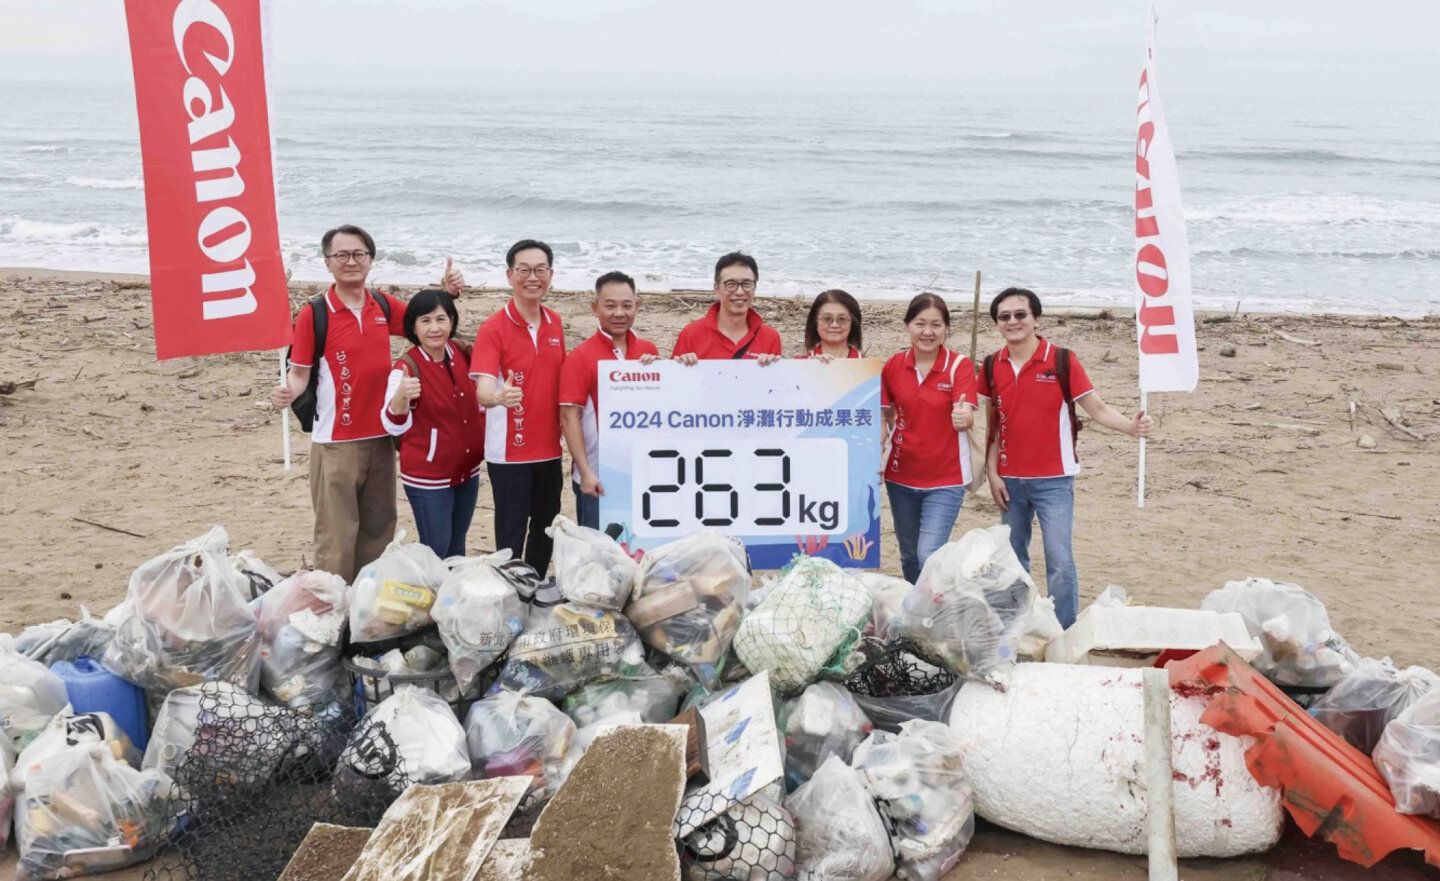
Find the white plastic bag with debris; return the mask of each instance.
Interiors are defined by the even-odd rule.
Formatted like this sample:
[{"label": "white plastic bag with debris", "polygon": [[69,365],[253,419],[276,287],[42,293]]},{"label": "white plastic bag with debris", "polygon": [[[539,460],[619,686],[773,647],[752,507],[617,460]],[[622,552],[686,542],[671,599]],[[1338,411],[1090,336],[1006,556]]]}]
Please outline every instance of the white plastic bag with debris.
[{"label": "white plastic bag with debris", "polygon": [[62,679],[42,664],[26,657],[15,650],[12,636],[0,633],[0,736],[8,736],[14,748],[20,750],[43,731],[53,716],[68,708],[68,699],[65,685]]},{"label": "white plastic bag with debris", "polygon": [[86,607],[81,605],[79,618],[73,622],[63,618],[50,622],[27,627],[15,637],[15,650],[48,667],[60,661],[73,661],[82,656],[102,658],[105,650],[115,633],[115,628],[101,619],[94,618]]},{"label": "white plastic bag with debris", "polygon": [[839,673],[847,652],[857,643],[870,616],[871,598],[861,582],[831,561],[821,558],[799,556],[783,569],[779,579],[754,610],[742,621],[734,640],[735,653],[753,674],[769,670],[773,687],[778,694],[795,694],[815,680],[822,670]]},{"label": "white plastic bag with debris", "polygon": [[1399,671],[1390,659],[1363,658],[1354,669],[1315,703],[1309,711],[1318,721],[1366,754],[1372,753],[1387,725],[1411,705],[1440,684],[1440,677],[1426,668],[1414,666]]},{"label": "white plastic bag with debris", "polygon": [[621,610],[630,597],[638,566],[628,553],[608,535],[596,529],[579,525],[563,515],[557,515],[546,533],[554,540],[555,580],[563,596],[570,601],[606,609]]},{"label": "white plastic bag with debris", "polygon": [[689,666],[705,689],[713,689],[719,684],[721,664],[739,627],[751,586],[751,576],[743,543],[712,530],[703,530],[648,551],[640,562],[626,615],[647,645]]},{"label": "white plastic bag with debris", "polygon": [[852,765],[863,774],[866,786],[890,821],[897,860],[897,876],[905,881],[937,881],[954,866],[972,839],[975,823],[972,791],[964,775],[962,746],[948,725],[940,722],[910,721],[902,724],[898,735],[877,731],[856,748]]},{"label": "white plastic bag with debris", "polygon": [[854,573],[856,578],[864,585],[872,600],[871,618],[864,635],[885,639],[889,638],[889,629],[890,623],[902,607],[905,598],[913,586],[902,578],[866,570],[861,570]]},{"label": "white plastic bag with debris", "polygon": [[793,816],[798,830],[798,876],[801,881],[887,881],[895,869],[889,835],[859,772],[846,765],[839,757],[832,756],[823,763],[811,779],[785,800],[785,806]]},{"label": "white plastic bag with debris", "polygon": [[278,583],[256,602],[257,618],[261,640],[261,685],[267,693],[291,708],[319,708],[339,698],[341,673],[339,644],[346,617],[347,586],[341,577],[321,571],[300,571]]},{"label": "white plastic bag with debris", "polygon": [[431,548],[421,543],[392,543],[379,558],[364,566],[357,575],[351,593],[349,614],[350,642],[370,642],[395,638],[431,625],[431,610],[438,590],[450,571]]},{"label": "white plastic bag with debris", "polygon": [[250,606],[249,581],[233,565],[228,554],[229,537],[218,525],[202,536],[143,563],[132,574],[115,633],[105,652],[104,665],[129,681],[158,694],[210,680],[227,680],[253,691],[258,689],[260,640],[255,615]]},{"label": "white plastic bag with debris", "polygon": [[74,746],[103,743],[118,758],[135,768],[140,768],[141,755],[128,736],[108,713],[98,712],[73,715],[67,711],[53,717],[46,729],[23,750],[15,762],[10,781],[17,791],[23,790],[28,776],[39,768],[48,760]]},{"label": "white plastic bag with debris", "polygon": [[527,776],[534,781],[520,808],[522,813],[532,812],[551,798],[563,782],[569,752],[577,730],[575,722],[553,704],[542,698],[503,691],[472,704],[465,721],[467,745],[474,779],[485,779],[509,776]]},{"label": "white plastic bag with debris", "polygon": [[1373,753],[1376,766],[1388,784],[1399,813],[1429,816],[1440,819],[1440,688],[1428,692],[1387,725]]},{"label": "white plastic bag with debris", "polygon": [[1206,596],[1201,605],[1202,610],[1239,613],[1244,620],[1250,634],[1260,640],[1264,651],[1251,663],[1259,672],[1278,685],[1311,688],[1329,688],[1338,682],[1358,664],[1359,658],[1341,636],[1333,630],[1325,605],[1299,585],[1254,577],[1241,581],[1232,581]]},{"label": "white plastic bag with debris", "polygon": [[164,839],[169,825],[166,818],[170,790],[168,778],[156,771],[138,771],[116,758],[104,744],[74,745],[43,763],[28,779],[24,793],[17,798],[15,818],[16,840],[20,856],[15,881],[39,881],[105,872],[148,859]]},{"label": "white plastic bag with debris", "polygon": [[1058,619],[1053,598],[1046,596],[1037,596],[1022,632],[1017,648],[1018,657],[1023,660],[1044,661],[1047,644],[1063,634],[1064,630]]},{"label": "white plastic bag with debris", "polygon": [[890,638],[909,637],[962,674],[972,678],[994,679],[1017,659],[1020,639],[1029,622],[1036,595],[1035,585],[1010,546],[1008,525],[973,529],[956,541],[943,545],[930,557],[890,628]]},{"label": "white plastic bag with debris", "polygon": [[655,724],[666,723],[675,717],[683,691],[682,682],[675,677],[662,675],[646,668],[642,673],[622,678],[589,684],[569,694],[562,703],[563,710],[581,727],[603,723],[610,723],[622,718],[633,721],[637,724]]},{"label": "white plastic bag with debris", "polygon": [[785,703],[777,720],[785,742],[785,775],[787,788],[793,791],[809,779],[823,762],[833,755],[848,763],[855,749],[873,730],[873,726],[852,695],[841,685],[831,682],[818,682],[810,685],[797,697]]},{"label": "white plastic bag with debris", "polygon": [[582,606],[566,602],[532,616],[524,631],[512,644],[498,680],[500,688],[544,697],[557,702],[571,692],[589,683],[639,675],[646,670],[643,647],[635,630],[627,619],[617,612]]},{"label": "white plastic bag with debris", "polygon": [[794,881],[798,874],[796,847],[797,832],[794,818],[782,804],[762,790],[729,807],[724,813],[696,829],[681,841],[681,860],[686,881]]},{"label": "white plastic bag with debris", "polygon": [[[340,758],[340,782],[387,779],[396,791],[415,783],[431,784],[462,781],[470,777],[471,765],[466,746],[466,734],[448,703],[433,691],[410,685],[397,686],[392,695],[370,709],[357,727]],[[387,751],[373,748],[380,743],[393,744],[394,756],[379,754]]]},{"label": "white plastic bag with debris", "polygon": [[527,611],[514,584],[489,558],[459,560],[441,585],[431,612],[447,652],[451,669],[457,682],[467,687],[476,682],[480,674],[496,662],[524,629]]},{"label": "white plastic bag with debris", "polygon": [[[198,746],[219,751],[250,739],[255,721],[265,718],[269,710],[262,699],[229,682],[216,681],[174,690],[168,694],[155,718],[141,765],[142,770],[157,770],[174,780],[186,753]],[[266,780],[277,769],[281,756],[276,751],[256,752],[257,756],[274,756],[273,765],[258,764],[252,768],[254,774],[236,782],[251,784]],[[226,709],[222,715],[213,711],[218,705]]]}]

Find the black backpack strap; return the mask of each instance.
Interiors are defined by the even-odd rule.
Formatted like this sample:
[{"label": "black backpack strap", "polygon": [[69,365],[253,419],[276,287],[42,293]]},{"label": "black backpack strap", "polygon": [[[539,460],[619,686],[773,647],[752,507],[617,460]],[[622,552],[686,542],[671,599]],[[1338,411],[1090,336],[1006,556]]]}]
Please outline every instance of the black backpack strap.
[{"label": "black backpack strap", "polygon": [[987,418],[986,456],[988,461],[989,450],[998,432],[998,422],[996,402],[997,395],[994,387],[995,353],[989,353],[982,361],[982,371],[985,382],[985,386],[988,391],[986,412]]},{"label": "black backpack strap", "polygon": [[1072,430],[1072,448],[1078,462],[1078,435],[1082,427],[1082,422],[1078,416],[1074,398],[1071,389],[1071,351],[1063,347],[1056,347],[1056,378],[1061,390],[1070,418]]},{"label": "black backpack strap", "polygon": [[391,316],[391,307],[389,298],[377,291],[371,290],[370,294],[377,303],[381,310],[388,324]]}]

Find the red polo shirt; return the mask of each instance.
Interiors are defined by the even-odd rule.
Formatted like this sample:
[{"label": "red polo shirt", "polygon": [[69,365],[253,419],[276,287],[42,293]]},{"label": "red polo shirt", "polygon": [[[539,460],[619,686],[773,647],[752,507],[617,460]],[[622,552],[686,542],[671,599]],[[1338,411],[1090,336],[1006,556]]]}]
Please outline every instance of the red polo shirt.
[{"label": "red polo shirt", "polygon": [[[559,401],[562,406],[583,407],[581,426],[587,458],[592,470],[599,471],[598,440],[598,362],[606,360],[635,360],[646,354],[658,356],[658,350],[652,342],[640,338],[632,331],[628,332],[624,350],[616,348],[610,335],[601,330],[569,352],[562,369]],[[578,482],[580,478],[578,466],[572,465],[572,479]]]},{"label": "red polo shirt", "polygon": [[515,408],[496,406],[488,408],[485,425],[485,460],[494,463],[522,463],[546,461],[560,457],[559,396],[560,373],[566,355],[562,322],[558,314],[542,305],[540,323],[528,325],[512,301],[480,325],[470,360],[471,377],[490,377],[502,383],[512,370],[515,374],[514,382],[522,391],[522,404]]},{"label": "red polo shirt", "polygon": [[[994,356],[994,390],[987,388],[983,371],[979,379],[978,393],[993,400],[999,413],[998,441],[1000,448],[998,471],[1002,477],[1025,478],[1044,478],[1076,475],[1080,469],[1075,453],[1069,412],[1056,376],[1056,347],[1037,335],[1038,345],[1028,362],[1018,365],[1011,361],[1007,347],[1000,349]],[[1070,352],[1070,388],[1075,401],[1093,391],[1093,386],[1075,354]]]},{"label": "red polo shirt", "polygon": [[894,407],[895,422],[885,474],[886,481],[917,489],[927,489],[969,485],[972,475],[968,441],[952,427],[951,416],[954,403],[966,402],[974,406],[977,402],[973,364],[967,358],[942,347],[932,367],[923,378],[918,375],[913,348],[892,356],[883,367],[881,378],[882,405]]},{"label": "red polo shirt", "polygon": [[743,358],[752,359],[765,354],[781,355],[782,345],[778,332],[764,322],[760,315],[753,308],[749,310],[747,318],[747,333],[738,341],[732,340],[719,330],[718,324],[719,302],[713,304],[704,316],[686,325],[678,336],[671,357],[694,352],[701,360],[734,360],[737,352],[744,348]]},{"label": "red polo shirt", "polygon": [[341,302],[333,284],[324,297],[329,314],[323,357],[316,359],[312,307],[307,301],[296,317],[290,360],[294,366],[318,366],[316,414],[311,434],[313,444],[363,440],[387,435],[379,417],[392,360],[390,340],[391,335],[403,335],[405,303],[382,292],[390,306],[390,320],[367,289],[360,309],[353,310]]},{"label": "red polo shirt", "polygon": [[[817,356],[823,354],[823,343],[818,345],[805,354],[800,358],[808,358]],[[857,359],[862,357],[860,351],[853,346],[849,346],[848,349],[847,359]]]}]

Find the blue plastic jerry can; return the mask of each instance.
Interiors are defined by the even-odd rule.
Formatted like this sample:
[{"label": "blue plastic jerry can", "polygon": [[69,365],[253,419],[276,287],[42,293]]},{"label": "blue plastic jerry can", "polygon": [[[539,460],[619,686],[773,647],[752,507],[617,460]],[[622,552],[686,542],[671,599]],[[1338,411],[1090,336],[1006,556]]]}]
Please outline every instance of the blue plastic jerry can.
[{"label": "blue plastic jerry can", "polygon": [[59,661],[51,666],[51,670],[61,677],[65,684],[69,701],[74,713],[104,712],[110,715],[129,737],[136,748],[143,753],[148,742],[149,729],[144,690],[110,672],[89,656],[82,656],[73,662]]}]

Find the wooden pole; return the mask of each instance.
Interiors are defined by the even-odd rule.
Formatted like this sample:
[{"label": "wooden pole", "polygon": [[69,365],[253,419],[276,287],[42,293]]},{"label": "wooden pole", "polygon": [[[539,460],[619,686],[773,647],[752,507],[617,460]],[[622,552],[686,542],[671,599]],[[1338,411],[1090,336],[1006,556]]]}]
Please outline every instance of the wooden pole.
[{"label": "wooden pole", "polygon": [[977,270],[975,274],[974,303],[972,317],[972,329],[970,347],[970,358],[973,364],[977,364],[978,325],[979,319],[981,284],[981,271]]},{"label": "wooden pole", "polygon": [[1148,832],[1148,864],[1150,881],[1177,881],[1178,871],[1174,817],[1172,766],[1172,736],[1170,706],[1170,689],[1168,673],[1164,669],[1147,668],[1142,672],[1146,797]]}]

